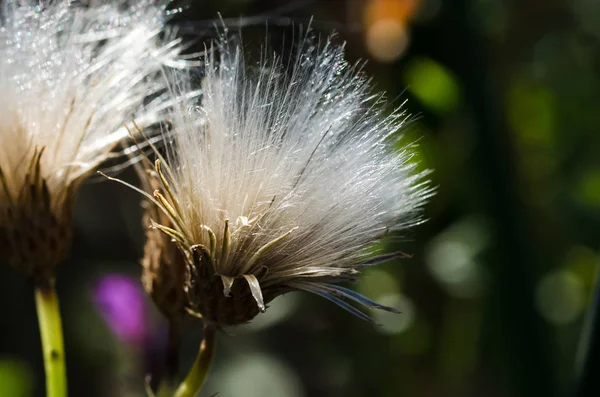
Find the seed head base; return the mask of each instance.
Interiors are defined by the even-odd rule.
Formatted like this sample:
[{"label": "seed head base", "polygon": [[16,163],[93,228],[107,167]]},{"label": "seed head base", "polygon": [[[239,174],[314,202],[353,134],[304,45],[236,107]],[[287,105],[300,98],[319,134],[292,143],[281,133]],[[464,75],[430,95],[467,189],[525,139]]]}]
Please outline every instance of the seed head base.
[{"label": "seed head base", "polygon": [[144,256],[142,260],[142,283],[146,291],[152,298],[157,307],[168,319],[177,321],[186,314],[186,309],[187,302],[186,293],[183,287],[186,275],[185,258],[176,245],[172,243],[168,236],[156,230],[150,228],[153,219],[168,224],[170,220],[151,203],[144,202],[145,212],[143,219],[143,225],[148,229],[146,233],[146,243],[144,247]]},{"label": "seed head base", "polygon": [[24,272],[28,277],[32,277],[37,284],[45,284],[53,278],[56,265],[63,260],[70,246],[72,231],[72,209],[75,196],[75,184],[71,185],[63,191],[54,195],[50,193],[45,179],[42,175],[40,163],[44,148],[34,150],[34,151],[20,189],[17,194],[9,189],[4,170],[0,169],[0,189],[4,198],[0,204],[0,260]]},{"label": "seed head base", "polygon": [[[259,279],[267,273],[266,268],[258,268],[253,265],[262,255],[289,235],[290,231],[264,245],[251,257],[247,266],[249,270],[248,274],[225,275],[216,273],[216,263],[228,259],[231,236],[228,219],[224,220],[224,233],[219,239],[209,227],[204,228],[208,234],[210,243],[208,247],[201,244],[193,244],[181,214],[180,206],[168,181],[169,170],[163,171],[160,158],[154,164],[153,169],[148,168],[144,170],[143,187],[147,192],[134,188],[147,197],[145,222],[152,230],[148,231],[143,262],[144,270],[142,280],[145,287],[163,314],[172,319],[180,316],[183,310],[195,316],[220,326],[227,326],[245,323],[253,319],[257,314],[266,310],[265,304],[288,290],[282,287],[262,289]],[[109,178],[130,186],[124,182],[113,178]],[[152,197],[147,191],[153,191]],[[145,166],[149,166],[148,162],[144,161]]]}]

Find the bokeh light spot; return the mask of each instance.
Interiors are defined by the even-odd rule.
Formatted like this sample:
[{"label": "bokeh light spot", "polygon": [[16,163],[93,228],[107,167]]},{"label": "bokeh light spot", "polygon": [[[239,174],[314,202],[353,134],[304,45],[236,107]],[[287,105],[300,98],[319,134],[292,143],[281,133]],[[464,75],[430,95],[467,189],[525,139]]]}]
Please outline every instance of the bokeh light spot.
[{"label": "bokeh light spot", "polygon": [[298,377],[292,369],[285,363],[270,356],[259,354],[251,354],[235,356],[230,363],[220,369],[215,375],[215,383],[219,388],[219,395],[228,396],[260,397],[271,396],[300,397],[304,396],[303,387]]},{"label": "bokeh light spot", "polygon": [[0,395],[4,396],[19,397],[27,397],[33,395],[33,375],[30,368],[25,363],[18,359],[10,357],[0,357]]},{"label": "bokeh light spot", "polygon": [[439,235],[430,243],[426,251],[426,261],[432,275],[451,295],[463,298],[471,298],[481,295],[484,291],[486,277],[483,268],[478,264],[477,255],[484,250],[488,243],[487,228],[484,221],[476,217],[472,217],[461,220]]},{"label": "bokeh light spot", "polygon": [[536,290],[536,302],[539,312],[547,321],[557,325],[564,325],[572,323],[581,315],[585,308],[585,293],[583,283],[579,277],[572,272],[564,270],[559,270],[550,273],[543,277],[539,283]]},{"label": "bokeh light spot", "polygon": [[366,44],[369,52],[373,58],[380,62],[387,63],[391,63],[400,57],[404,52],[408,46],[409,42],[409,35],[405,26],[401,21],[393,19],[381,19],[372,24],[368,29],[366,35]]},{"label": "bokeh light spot", "polygon": [[460,88],[453,74],[443,66],[428,58],[416,58],[409,62],[404,73],[404,80],[409,89],[423,104],[432,110],[439,113],[446,113],[455,109],[462,103]]},{"label": "bokeh light spot", "polygon": [[581,205],[590,209],[600,209],[600,169],[588,169],[578,178],[573,194],[575,195],[574,199]]},{"label": "bokeh light spot", "polygon": [[371,315],[381,326],[377,328],[378,332],[389,334],[395,334],[403,332],[407,330],[413,325],[415,318],[415,306],[409,298],[401,294],[398,293],[392,294],[378,296],[376,301],[386,306],[392,307],[400,310],[400,314],[393,313],[375,309],[372,310]]}]

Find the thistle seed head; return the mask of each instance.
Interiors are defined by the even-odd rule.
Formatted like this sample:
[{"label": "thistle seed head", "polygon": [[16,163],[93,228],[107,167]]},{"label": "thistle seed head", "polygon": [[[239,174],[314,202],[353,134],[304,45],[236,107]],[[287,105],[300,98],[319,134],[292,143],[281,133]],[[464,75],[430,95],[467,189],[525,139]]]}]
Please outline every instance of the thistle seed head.
[{"label": "thistle seed head", "polygon": [[[337,284],[355,279],[359,269],[398,256],[394,253],[371,258],[364,250],[388,231],[401,231],[418,222],[420,208],[431,192],[423,172],[416,172],[410,145],[398,147],[399,132],[407,116],[400,109],[387,115],[380,109],[383,96],[373,94],[358,65],[351,65],[343,60],[343,48],[328,42],[319,47],[308,40],[301,45],[292,62],[285,64],[275,56],[252,66],[244,61],[239,45],[225,46],[218,51],[210,51],[205,60],[201,99],[175,108],[167,141],[167,155],[158,159],[149,175],[155,175],[158,186],[147,196],[168,219],[154,218],[151,226],[177,245],[185,262],[188,309],[219,325],[233,325],[249,321],[277,296],[288,291],[303,290],[323,296],[364,319],[370,318],[346,302],[350,300],[371,307],[393,311]],[[185,87],[185,78],[175,83]]]},{"label": "thistle seed head", "polygon": [[[164,25],[164,7],[156,6],[150,1],[109,3],[96,0],[86,7],[67,1],[48,2],[7,0],[2,3],[0,27],[0,91],[3,95],[0,110],[0,260],[22,269],[29,275],[39,279],[51,279],[56,265],[64,256],[70,242],[72,209],[78,186],[98,165],[111,156],[111,150],[129,136],[126,127],[133,119],[141,127],[162,120],[165,100],[161,95],[167,89],[160,72],[163,66],[175,61],[180,48],[177,41],[165,42],[157,38]],[[154,99],[144,106],[144,101],[149,96]]]}]

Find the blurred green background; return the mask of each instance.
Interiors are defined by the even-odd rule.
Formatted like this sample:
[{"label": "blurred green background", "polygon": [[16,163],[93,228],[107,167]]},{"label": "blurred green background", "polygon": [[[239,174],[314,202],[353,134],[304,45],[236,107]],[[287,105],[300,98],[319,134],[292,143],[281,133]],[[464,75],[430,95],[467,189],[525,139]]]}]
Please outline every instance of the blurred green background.
[{"label": "blurred green background", "polygon": [[[400,308],[403,314],[372,313],[383,325],[376,329],[320,298],[294,292],[276,300],[268,311],[251,324],[219,335],[216,360],[203,396],[236,397],[491,396],[564,396],[571,392],[579,338],[593,286],[600,235],[600,31],[600,2],[593,0],[299,0],[190,0],[174,3],[186,8],[173,19],[185,36],[215,36],[214,19],[219,11],[229,27],[241,30],[248,48],[265,43],[265,29],[275,50],[282,37],[313,18],[312,28],[326,35],[336,30],[350,60],[367,59],[366,72],[395,105],[403,105],[414,116],[404,132],[420,144],[418,158],[423,168],[435,169],[430,177],[438,192],[426,207],[427,223],[414,228],[401,242],[384,242],[390,250],[409,252],[412,257],[366,270],[357,289],[371,298]],[[94,300],[95,286],[107,275],[124,274],[137,289],[143,241],[139,196],[118,184],[90,182],[80,192],[76,217],[76,234],[71,257],[59,270],[58,287],[63,313],[71,396],[143,396],[144,374],[157,364],[165,329],[147,301],[144,336],[133,341],[113,333]],[[0,397],[43,396],[43,368],[32,289],[15,270],[0,267]],[[180,363],[186,370],[194,358],[202,330],[196,323],[186,334]],[[122,177],[134,181],[134,174],[128,170]]]}]

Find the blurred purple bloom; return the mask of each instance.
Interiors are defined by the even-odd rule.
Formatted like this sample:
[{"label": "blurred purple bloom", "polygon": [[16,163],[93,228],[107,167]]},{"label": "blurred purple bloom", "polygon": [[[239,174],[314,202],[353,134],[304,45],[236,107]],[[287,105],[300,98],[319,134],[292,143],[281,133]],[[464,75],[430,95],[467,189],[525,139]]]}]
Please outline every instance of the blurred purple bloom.
[{"label": "blurred purple bloom", "polygon": [[133,344],[143,344],[147,336],[148,331],[148,318],[144,292],[141,288],[136,280],[127,276],[118,274],[110,274],[103,277],[96,281],[93,287],[93,299],[98,308],[100,313],[110,328],[121,342]]}]

